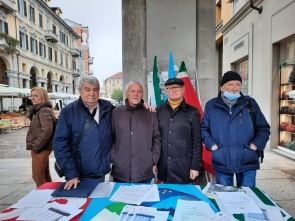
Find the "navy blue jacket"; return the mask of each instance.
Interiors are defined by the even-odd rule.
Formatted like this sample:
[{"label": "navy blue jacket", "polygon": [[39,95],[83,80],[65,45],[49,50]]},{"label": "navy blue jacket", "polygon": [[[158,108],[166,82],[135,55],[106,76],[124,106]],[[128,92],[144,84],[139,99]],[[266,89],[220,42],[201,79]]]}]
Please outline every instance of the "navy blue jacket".
[{"label": "navy blue jacket", "polygon": [[111,113],[114,107],[109,101],[99,99],[99,124],[94,120],[92,121],[90,126],[83,137],[77,149],[74,158],[71,149],[82,131],[86,122],[90,117],[90,113],[88,109],[84,104],[80,97],[79,100],[73,102],[63,108],[60,114],[53,141],[54,154],[58,164],[62,171],[64,171],[66,180],[69,180],[77,177],[81,178],[86,177],[103,176],[110,172],[110,157],[112,145],[111,126]]},{"label": "navy blue jacket", "polygon": [[[218,97],[212,99],[206,103],[205,110],[201,126],[202,138],[207,149],[207,150],[211,150],[211,148],[215,143],[218,147],[218,149],[212,152],[212,165],[214,169],[231,173],[237,173],[248,170],[256,169],[260,168],[258,159],[258,155],[255,150],[250,149],[250,144],[253,143],[260,150],[264,149],[270,135],[270,127],[265,118],[258,105],[254,99],[243,95],[238,99],[236,104],[231,109],[222,101],[220,93]],[[248,102],[251,102],[252,106],[255,110],[256,114],[256,126],[257,132],[255,135],[251,116],[248,110]]]}]

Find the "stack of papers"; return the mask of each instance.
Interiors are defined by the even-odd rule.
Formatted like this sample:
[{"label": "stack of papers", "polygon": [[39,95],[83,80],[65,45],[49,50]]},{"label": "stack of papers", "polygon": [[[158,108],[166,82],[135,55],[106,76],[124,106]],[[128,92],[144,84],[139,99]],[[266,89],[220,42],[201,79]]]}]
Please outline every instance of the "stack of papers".
[{"label": "stack of papers", "polygon": [[31,192],[21,199],[15,204],[12,205],[11,208],[27,208],[38,207],[42,207],[52,198],[51,194],[53,193],[53,190],[32,190]]},{"label": "stack of papers", "polygon": [[118,189],[113,195],[110,199],[111,201],[118,202],[123,202],[123,203],[139,205],[143,202],[155,202],[160,201],[158,189],[157,185],[152,184],[154,185],[137,185],[127,186],[121,185]]},{"label": "stack of papers", "polygon": [[121,221],[131,221],[129,220],[136,221],[150,220],[157,221],[165,221],[167,220],[169,215],[169,211],[157,211],[157,209],[156,208],[137,206],[132,206],[126,205],[123,209],[118,220]]},{"label": "stack of papers", "polygon": [[69,205],[59,204],[55,202],[51,203],[49,203],[44,206],[41,208],[30,208],[23,213],[22,215],[17,218],[17,220],[31,220],[46,221],[50,220],[50,221],[54,220],[65,221],[69,220],[80,213],[83,209],[77,209],[77,205]]}]

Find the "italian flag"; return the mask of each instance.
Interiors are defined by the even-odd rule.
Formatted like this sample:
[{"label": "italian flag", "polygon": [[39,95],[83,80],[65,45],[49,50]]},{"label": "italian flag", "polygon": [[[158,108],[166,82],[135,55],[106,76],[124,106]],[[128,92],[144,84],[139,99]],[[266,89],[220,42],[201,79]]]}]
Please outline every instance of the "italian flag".
[{"label": "italian flag", "polygon": [[160,81],[158,75],[157,58],[157,56],[155,56],[154,61],[153,71],[152,78],[152,82],[151,87],[149,91],[150,91],[149,102],[151,106],[155,107],[159,106],[164,103],[163,98],[162,92],[160,86]]},{"label": "italian flag", "polygon": [[[185,87],[184,98],[186,102],[187,103],[194,107],[198,109],[200,114],[200,118],[202,119],[203,113],[203,111],[198,98],[192,84],[188,75],[184,61],[183,60],[180,66],[179,71],[177,78],[179,78],[184,81]],[[204,170],[212,174],[216,174],[213,168],[212,167],[212,156],[210,151],[207,151],[206,147],[203,144],[202,162]]]}]

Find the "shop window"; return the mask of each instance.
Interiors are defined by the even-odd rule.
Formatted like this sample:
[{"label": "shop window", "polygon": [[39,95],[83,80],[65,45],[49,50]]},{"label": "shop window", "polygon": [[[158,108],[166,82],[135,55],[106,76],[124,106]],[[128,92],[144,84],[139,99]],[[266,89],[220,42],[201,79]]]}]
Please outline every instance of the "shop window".
[{"label": "shop window", "polygon": [[240,74],[242,78],[242,82],[241,91],[244,95],[248,95],[248,60],[244,60],[246,61],[243,61],[239,63],[238,62],[236,67],[237,73],[239,73]]}]

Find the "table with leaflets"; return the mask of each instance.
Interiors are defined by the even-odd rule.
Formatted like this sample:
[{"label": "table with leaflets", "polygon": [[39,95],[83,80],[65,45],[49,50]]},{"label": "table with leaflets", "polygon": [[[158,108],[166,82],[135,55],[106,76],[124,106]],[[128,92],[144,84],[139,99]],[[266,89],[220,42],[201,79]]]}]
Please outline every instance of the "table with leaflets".
[{"label": "table with leaflets", "polygon": [[[88,221],[92,219],[104,221],[118,220],[119,217],[126,203],[110,201],[110,198],[118,189],[121,185],[130,185],[132,184],[120,183],[115,183],[110,197],[98,198],[87,198],[65,197],[53,197],[48,203],[55,202],[61,204],[75,204],[79,206],[77,207],[84,210],[81,213],[71,219],[72,221],[83,220]],[[173,184],[157,184],[160,200],[159,202],[141,202],[141,206],[157,208],[160,211],[168,211],[169,215],[167,220],[172,221],[175,213],[178,200],[199,201],[203,201],[208,202],[214,212],[219,211],[218,203],[213,199],[209,199],[199,191],[205,187],[203,186]],[[289,215],[286,211],[279,207],[268,195],[264,193],[258,188],[248,188],[249,196],[255,198],[255,202],[259,201],[265,205],[275,206],[279,208],[285,221],[295,221],[295,219]],[[15,221],[24,211],[24,209],[8,208],[0,213],[0,220],[4,220]],[[48,189],[55,190],[63,183],[60,182],[52,182],[44,184],[37,189],[44,190]],[[235,220],[245,221],[245,218],[243,214],[234,214]],[[261,219],[261,221],[267,220],[269,219]]]}]

